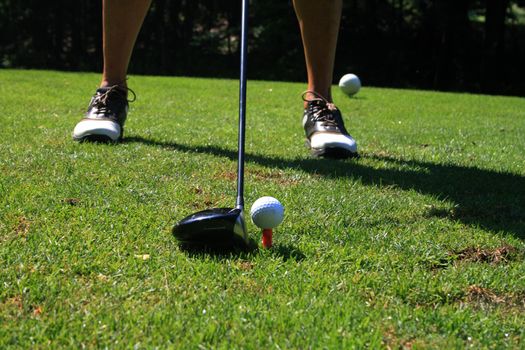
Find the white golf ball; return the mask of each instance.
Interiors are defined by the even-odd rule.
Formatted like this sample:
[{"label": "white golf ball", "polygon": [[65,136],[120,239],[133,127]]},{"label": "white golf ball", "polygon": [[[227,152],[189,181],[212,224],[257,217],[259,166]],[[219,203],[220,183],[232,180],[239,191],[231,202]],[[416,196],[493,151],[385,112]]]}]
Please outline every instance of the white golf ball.
[{"label": "white golf ball", "polygon": [[257,227],[264,229],[271,229],[277,227],[282,221],[284,217],[284,208],[282,204],[276,199],[272,197],[266,196],[258,199],[254,202],[251,208],[250,213],[252,220]]},{"label": "white golf ball", "polygon": [[341,78],[339,82],[339,86],[344,93],[350,96],[354,95],[360,90],[361,86],[361,82],[359,78],[359,77],[354,74],[346,74]]}]

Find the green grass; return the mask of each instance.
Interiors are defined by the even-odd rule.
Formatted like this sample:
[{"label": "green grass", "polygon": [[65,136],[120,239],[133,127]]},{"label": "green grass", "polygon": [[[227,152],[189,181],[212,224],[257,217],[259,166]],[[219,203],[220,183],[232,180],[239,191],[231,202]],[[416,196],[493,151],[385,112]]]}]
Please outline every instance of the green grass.
[{"label": "green grass", "polygon": [[[234,204],[236,163],[237,81],[187,78],[134,77],[128,82],[139,98],[132,104],[126,130],[126,141],[118,145],[72,143],[71,130],[82,114],[99,78],[96,74],[0,70],[0,348],[182,348],[187,349],[382,348],[517,348],[525,346],[525,161],[525,99],[515,98],[374,88],[366,87],[353,99],[335,91],[335,99],[360,147],[361,159],[340,161],[311,159],[303,144],[300,95],[303,84],[249,81],[248,93],[246,205],[263,195],[274,195],[286,206],[285,220],[274,236],[276,245],[272,250],[225,256],[188,254],[180,250],[169,232],[175,221],[196,210]],[[258,240],[258,230],[250,224],[249,233]]]}]

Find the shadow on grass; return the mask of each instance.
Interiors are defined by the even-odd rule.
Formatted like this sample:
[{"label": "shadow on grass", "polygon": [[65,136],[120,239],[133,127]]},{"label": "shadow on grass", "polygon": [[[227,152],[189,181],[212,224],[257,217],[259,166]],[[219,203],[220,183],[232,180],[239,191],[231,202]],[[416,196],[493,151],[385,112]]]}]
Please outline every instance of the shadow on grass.
[{"label": "shadow on grass", "polygon": [[201,245],[179,244],[179,249],[191,257],[198,258],[212,257],[219,260],[236,258],[247,259],[256,252],[258,247],[256,242],[254,240],[250,239],[248,244],[238,244],[230,246],[205,246]]},{"label": "shadow on grass", "polygon": [[[225,248],[214,246],[210,246],[206,247],[202,246],[189,245],[179,244],[179,249],[190,257],[200,259],[208,257],[212,257],[218,260],[223,260],[238,259],[250,261],[252,256],[259,251],[259,247],[256,241],[251,238],[248,245],[236,245],[231,247]],[[285,261],[290,260],[298,262],[304,260],[306,257],[302,251],[291,245],[278,244],[273,246],[269,251],[270,255],[280,257]]]},{"label": "shadow on grass", "polygon": [[[268,167],[284,169],[296,169],[331,178],[345,178],[359,180],[364,184],[380,187],[395,187],[405,190],[414,190],[423,194],[429,194],[454,203],[454,208],[430,208],[425,215],[432,216],[445,217],[471,225],[479,226],[496,232],[503,231],[525,240],[525,177],[517,175],[470,167],[405,160],[379,155],[366,155],[361,157],[387,163],[396,169],[375,169],[357,160],[336,160],[303,158],[289,159],[246,154],[246,161]],[[171,142],[162,142],[135,136],[124,139],[125,143],[139,143],[178,151],[210,154],[236,160],[238,152],[216,146],[189,146]]]},{"label": "shadow on grass", "polygon": [[292,245],[287,245],[280,244],[272,246],[271,250],[271,254],[282,258],[284,261],[291,260],[298,262],[304,260],[306,257],[304,253],[300,250]]}]

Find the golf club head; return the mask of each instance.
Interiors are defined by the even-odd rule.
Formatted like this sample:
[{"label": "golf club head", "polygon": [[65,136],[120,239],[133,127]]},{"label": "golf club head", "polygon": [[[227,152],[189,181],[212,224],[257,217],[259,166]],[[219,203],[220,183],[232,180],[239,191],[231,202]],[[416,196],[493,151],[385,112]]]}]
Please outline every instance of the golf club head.
[{"label": "golf club head", "polygon": [[178,241],[182,248],[198,250],[228,250],[236,248],[246,248],[249,244],[249,240],[244,219],[243,210],[239,208],[213,208],[194,213],[179,221],[173,228],[172,232],[174,236]]}]

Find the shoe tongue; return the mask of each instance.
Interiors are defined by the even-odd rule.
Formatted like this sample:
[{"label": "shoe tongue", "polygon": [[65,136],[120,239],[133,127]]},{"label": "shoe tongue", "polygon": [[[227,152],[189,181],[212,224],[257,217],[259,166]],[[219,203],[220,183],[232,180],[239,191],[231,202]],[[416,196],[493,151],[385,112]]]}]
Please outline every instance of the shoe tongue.
[{"label": "shoe tongue", "polygon": [[115,92],[123,96],[127,96],[127,91],[120,87],[109,86],[107,87],[100,87],[95,91],[99,94],[104,94],[111,90],[112,90],[112,93]]},{"label": "shoe tongue", "polygon": [[[323,100],[319,99],[315,99],[315,100],[308,101],[309,108],[310,107],[324,109],[330,106]],[[330,109],[329,107],[328,109]]]},{"label": "shoe tongue", "polygon": [[311,100],[306,103],[308,103],[308,107],[312,108],[313,107],[317,107],[322,108],[326,105],[324,101],[317,99],[313,100]]},{"label": "shoe tongue", "polygon": [[326,104],[323,100],[319,99],[315,99],[308,101],[309,104],[316,105],[324,105]]},{"label": "shoe tongue", "polygon": [[96,90],[96,94],[100,96],[101,95],[103,95],[107,93],[110,89],[111,88],[105,87],[101,87]]},{"label": "shoe tongue", "polygon": [[331,111],[333,112],[337,110],[337,107],[332,103],[330,103],[320,99],[315,99],[317,100],[312,100],[308,102],[310,106],[318,107],[323,109],[326,108]]}]

